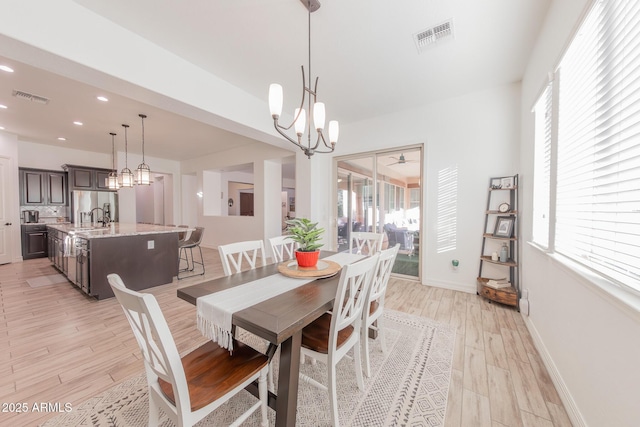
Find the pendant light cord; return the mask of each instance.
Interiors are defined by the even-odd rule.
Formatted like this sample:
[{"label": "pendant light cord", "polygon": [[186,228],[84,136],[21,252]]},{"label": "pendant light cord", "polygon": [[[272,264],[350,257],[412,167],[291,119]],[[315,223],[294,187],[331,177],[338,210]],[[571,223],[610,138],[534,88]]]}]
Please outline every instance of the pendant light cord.
[{"label": "pendant light cord", "polygon": [[113,132],[109,133],[112,137],[112,172],[114,172],[116,171],[115,166],[115,145],[114,138],[117,134]]},{"label": "pendant light cord", "polygon": [[144,165],[145,161],[144,148],[145,143],[144,130],[144,120],[147,116],[143,114],[139,114],[139,117],[141,117],[142,125],[142,162]]}]

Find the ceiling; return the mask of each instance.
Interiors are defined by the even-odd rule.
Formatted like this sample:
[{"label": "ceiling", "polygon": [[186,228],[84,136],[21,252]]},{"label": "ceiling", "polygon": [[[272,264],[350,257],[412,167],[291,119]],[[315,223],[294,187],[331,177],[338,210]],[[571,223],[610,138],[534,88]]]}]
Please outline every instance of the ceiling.
[{"label": "ceiling", "polygon": [[[534,42],[551,0],[405,0],[401,1],[323,0],[321,8],[311,16],[312,74],[319,77],[318,96],[326,105],[328,119],[338,119],[343,125],[475,91],[520,81]],[[232,1],[192,0],[188,2],[144,0],[75,0],[81,5],[212,73],[265,102],[269,84],[277,81],[284,86],[285,109],[293,109],[301,94],[300,64],[308,71],[307,10],[298,0],[236,0]],[[124,148],[122,123],[129,123],[129,152],[141,153],[139,113],[148,114],[145,123],[145,152],[148,156],[184,160],[255,142],[246,137],[238,138],[201,120],[197,120],[173,113],[176,109],[148,105],[138,91],[132,90],[129,97],[110,92],[103,87],[89,85],[21,63],[0,46],[0,62],[15,69],[14,73],[0,72],[0,103],[10,108],[0,111],[0,125],[23,140],[107,153],[111,151],[110,131],[117,132],[118,151]],[[449,19],[453,22],[454,38],[432,45],[419,54],[413,39],[414,34]],[[11,94],[14,88],[52,99],[46,105],[15,98]],[[96,95],[107,95],[109,103],[97,102]],[[265,108],[265,121],[272,120]],[[65,136],[68,141],[57,141],[58,136]],[[83,121],[83,126],[73,125],[76,120]]]}]

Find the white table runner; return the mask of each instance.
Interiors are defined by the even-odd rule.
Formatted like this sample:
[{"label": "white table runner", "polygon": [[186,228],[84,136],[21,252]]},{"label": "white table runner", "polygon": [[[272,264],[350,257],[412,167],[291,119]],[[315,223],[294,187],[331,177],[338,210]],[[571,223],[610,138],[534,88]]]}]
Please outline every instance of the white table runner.
[{"label": "white table runner", "polygon": [[[291,278],[278,273],[236,287],[201,297],[196,299],[197,313],[197,326],[203,335],[229,350],[233,350],[231,328],[232,330],[232,315],[236,312],[315,280],[315,278],[303,279]],[[334,261],[342,267],[365,257],[363,255],[344,253],[339,253],[323,259]]]}]

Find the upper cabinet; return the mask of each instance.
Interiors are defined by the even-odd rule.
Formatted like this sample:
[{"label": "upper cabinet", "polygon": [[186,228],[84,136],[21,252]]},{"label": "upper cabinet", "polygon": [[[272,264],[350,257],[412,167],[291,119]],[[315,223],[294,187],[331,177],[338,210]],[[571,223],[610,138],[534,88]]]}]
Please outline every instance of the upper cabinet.
[{"label": "upper cabinet", "polygon": [[106,183],[106,179],[111,171],[107,169],[90,168],[81,166],[67,165],[63,165],[63,168],[68,171],[71,191],[76,190],[91,190],[110,191]]},{"label": "upper cabinet", "polygon": [[20,186],[20,204],[24,206],[33,205],[67,205],[67,174],[64,172],[33,169],[20,168],[19,172]]}]

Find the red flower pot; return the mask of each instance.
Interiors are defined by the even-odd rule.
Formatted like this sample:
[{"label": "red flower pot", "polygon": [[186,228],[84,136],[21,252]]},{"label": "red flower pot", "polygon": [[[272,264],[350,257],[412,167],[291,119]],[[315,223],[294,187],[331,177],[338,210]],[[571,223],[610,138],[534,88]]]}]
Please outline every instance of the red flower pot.
[{"label": "red flower pot", "polygon": [[319,257],[320,251],[307,252],[297,251],[295,253],[298,266],[301,267],[314,267],[317,263]]}]

